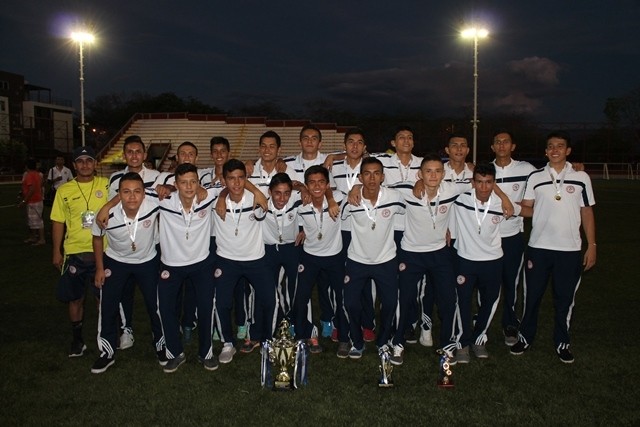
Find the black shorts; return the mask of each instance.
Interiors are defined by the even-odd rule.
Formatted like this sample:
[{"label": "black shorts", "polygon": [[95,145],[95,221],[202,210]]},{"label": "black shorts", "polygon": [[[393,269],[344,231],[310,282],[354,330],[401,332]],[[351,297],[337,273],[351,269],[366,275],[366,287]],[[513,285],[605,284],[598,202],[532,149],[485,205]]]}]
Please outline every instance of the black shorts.
[{"label": "black shorts", "polygon": [[93,253],[82,253],[68,256],[63,266],[62,273],[57,285],[56,296],[59,301],[64,302],[71,302],[83,298],[85,294],[85,289],[88,284],[93,290],[95,296],[99,296],[99,290],[94,286],[95,270],[95,258]]}]

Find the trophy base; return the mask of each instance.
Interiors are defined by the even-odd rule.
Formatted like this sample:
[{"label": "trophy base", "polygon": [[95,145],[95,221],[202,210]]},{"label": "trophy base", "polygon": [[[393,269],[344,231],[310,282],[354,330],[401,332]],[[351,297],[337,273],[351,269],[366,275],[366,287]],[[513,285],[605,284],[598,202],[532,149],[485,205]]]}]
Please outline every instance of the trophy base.
[{"label": "trophy base", "polygon": [[452,380],[448,378],[444,379],[440,379],[437,381],[437,385],[439,388],[443,388],[447,389],[454,388],[454,384]]},{"label": "trophy base", "polygon": [[294,389],[291,381],[275,381],[274,383],[273,390],[276,391],[290,391]]},{"label": "trophy base", "polygon": [[378,387],[381,388],[393,388],[394,386],[394,384],[392,383],[378,383]]}]

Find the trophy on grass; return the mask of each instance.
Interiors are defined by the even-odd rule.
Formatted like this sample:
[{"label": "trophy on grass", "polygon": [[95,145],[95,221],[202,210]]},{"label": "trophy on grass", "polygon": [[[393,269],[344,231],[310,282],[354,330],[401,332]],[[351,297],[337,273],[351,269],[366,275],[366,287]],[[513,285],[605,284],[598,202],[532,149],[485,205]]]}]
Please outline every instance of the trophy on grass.
[{"label": "trophy on grass", "polygon": [[305,340],[300,340],[296,342],[290,332],[290,325],[287,319],[283,319],[276,333],[276,339],[265,341],[262,346],[261,373],[261,386],[278,391],[284,391],[296,389],[301,385],[307,385],[307,350]]},{"label": "trophy on grass", "polygon": [[438,387],[443,388],[454,388],[453,375],[450,363],[450,358],[447,352],[443,350],[437,350],[438,354],[440,355],[439,364],[439,370],[437,382]]},{"label": "trophy on grass", "polygon": [[391,356],[389,348],[387,345],[383,345],[378,351],[380,359],[380,363],[379,367],[380,373],[380,377],[378,382],[378,386],[382,388],[390,388],[394,386],[393,380],[391,376],[393,369],[390,359]]}]

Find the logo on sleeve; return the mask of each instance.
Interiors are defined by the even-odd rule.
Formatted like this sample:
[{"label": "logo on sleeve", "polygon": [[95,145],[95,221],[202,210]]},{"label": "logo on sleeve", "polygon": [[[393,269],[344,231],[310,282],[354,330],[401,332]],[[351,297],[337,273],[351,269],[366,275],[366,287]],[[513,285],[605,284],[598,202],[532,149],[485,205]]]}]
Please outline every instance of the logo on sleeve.
[{"label": "logo on sleeve", "polygon": [[568,185],[566,188],[567,193],[572,194],[575,192],[575,187],[572,185]]},{"label": "logo on sleeve", "polygon": [[97,190],[95,193],[95,195],[97,198],[101,198],[105,195],[104,194],[101,190]]},{"label": "logo on sleeve", "polygon": [[149,228],[151,226],[152,222],[151,220],[147,220],[143,221],[143,227],[145,228]]},{"label": "logo on sleeve", "polygon": [[445,214],[447,212],[448,208],[448,206],[446,205],[441,205],[439,208],[439,213],[441,214]]},{"label": "logo on sleeve", "polygon": [[514,183],[512,187],[512,188],[514,192],[519,190],[520,186],[518,183]]},{"label": "logo on sleeve", "polygon": [[381,214],[383,218],[389,218],[391,214],[391,213],[390,209],[386,208],[382,210]]}]

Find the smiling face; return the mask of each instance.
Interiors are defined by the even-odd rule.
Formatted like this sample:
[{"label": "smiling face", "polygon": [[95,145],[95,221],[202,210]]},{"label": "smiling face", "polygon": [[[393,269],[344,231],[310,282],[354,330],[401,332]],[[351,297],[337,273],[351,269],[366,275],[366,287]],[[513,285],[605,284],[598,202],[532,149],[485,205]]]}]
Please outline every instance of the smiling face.
[{"label": "smiling face", "polygon": [[306,185],[309,191],[314,202],[322,202],[324,198],[325,193],[329,185],[329,183],[324,174],[320,173],[313,173],[308,175],[306,182]]},{"label": "smiling face", "polygon": [[551,137],[547,142],[545,153],[548,158],[549,162],[551,166],[558,165],[563,166],[568,156],[571,152],[571,148],[569,147],[567,141],[561,138],[555,137]]},{"label": "smiling face", "polygon": [[195,164],[197,160],[197,150],[193,147],[189,145],[184,145],[179,147],[176,156],[177,161],[178,165],[186,163]]},{"label": "smiling face", "polygon": [[82,156],[75,160],[73,164],[77,174],[77,177],[81,180],[89,180],[94,177],[95,169],[95,161],[93,158],[86,156]]},{"label": "smiling face", "polygon": [[292,190],[291,185],[284,183],[280,183],[274,187],[269,189],[269,193],[273,204],[276,209],[280,210],[284,208],[288,202],[290,198]]},{"label": "smiling face", "polygon": [[146,153],[142,144],[138,142],[129,142],[124,148],[123,153],[124,159],[130,171],[140,171],[146,158]]},{"label": "smiling face", "polygon": [[414,146],[414,140],[413,133],[408,130],[401,130],[395,135],[394,140],[390,143],[396,150],[397,154],[411,154],[412,150]]},{"label": "smiling face", "polygon": [[270,163],[274,162],[277,158],[279,154],[279,148],[276,139],[272,137],[265,137],[260,140],[259,151],[260,157],[263,163],[265,162]]},{"label": "smiling face", "polygon": [[224,164],[229,158],[230,153],[225,144],[213,144],[211,148],[211,157],[213,161],[216,168],[221,168]]},{"label": "smiling face", "polygon": [[449,140],[448,146],[444,148],[446,152],[449,156],[452,161],[459,163],[464,163],[469,152],[469,147],[466,138],[460,137],[454,137]]}]

